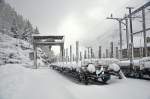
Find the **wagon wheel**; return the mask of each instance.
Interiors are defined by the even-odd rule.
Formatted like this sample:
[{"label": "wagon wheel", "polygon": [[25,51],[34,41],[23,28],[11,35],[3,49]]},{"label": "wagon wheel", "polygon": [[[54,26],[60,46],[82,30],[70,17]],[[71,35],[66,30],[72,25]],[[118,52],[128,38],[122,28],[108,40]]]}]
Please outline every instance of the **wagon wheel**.
[{"label": "wagon wheel", "polygon": [[82,76],[79,72],[77,75],[77,78],[80,83],[82,80]]},{"label": "wagon wheel", "polygon": [[103,77],[101,78],[104,83],[105,83],[109,80],[107,78]]},{"label": "wagon wheel", "polygon": [[110,75],[106,75],[106,76],[101,77],[102,81],[105,83],[110,79]]},{"label": "wagon wheel", "polygon": [[144,76],[142,72],[140,70],[139,74],[139,78],[143,78],[143,76]]},{"label": "wagon wheel", "polygon": [[83,78],[85,85],[88,85],[89,81],[89,80],[86,74],[85,75],[84,73]]},{"label": "wagon wheel", "polygon": [[86,79],[84,83],[86,84],[84,85],[88,85],[89,81],[89,79]]}]

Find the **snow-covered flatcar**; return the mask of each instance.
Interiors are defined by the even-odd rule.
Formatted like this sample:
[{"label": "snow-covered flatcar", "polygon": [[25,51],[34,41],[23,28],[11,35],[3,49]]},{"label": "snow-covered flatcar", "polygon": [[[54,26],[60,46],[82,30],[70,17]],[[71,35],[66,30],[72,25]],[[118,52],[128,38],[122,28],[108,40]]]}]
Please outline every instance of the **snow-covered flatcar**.
[{"label": "snow-covered flatcar", "polygon": [[129,77],[140,78],[145,78],[150,79],[150,57],[143,57],[145,58],[134,60],[133,61],[133,67],[130,66],[130,61],[129,60],[125,61],[120,61],[119,64],[121,68],[121,69],[125,75],[125,76]]}]

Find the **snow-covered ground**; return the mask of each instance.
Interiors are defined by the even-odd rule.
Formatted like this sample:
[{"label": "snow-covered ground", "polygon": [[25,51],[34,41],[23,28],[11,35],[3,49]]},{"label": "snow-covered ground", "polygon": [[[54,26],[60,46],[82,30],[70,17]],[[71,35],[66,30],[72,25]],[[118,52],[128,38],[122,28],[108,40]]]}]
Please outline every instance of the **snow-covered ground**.
[{"label": "snow-covered ground", "polygon": [[35,69],[26,68],[19,64],[6,64],[8,65],[1,66],[0,69],[0,80],[1,78],[0,85],[0,99],[150,99],[150,81],[143,80],[131,79],[120,80],[114,77],[109,81],[108,85],[95,85],[93,84],[89,85],[85,85],[78,83],[76,83],[69,79],[52,70],[47,68],[45,69],[39,69],[35,70]]}]

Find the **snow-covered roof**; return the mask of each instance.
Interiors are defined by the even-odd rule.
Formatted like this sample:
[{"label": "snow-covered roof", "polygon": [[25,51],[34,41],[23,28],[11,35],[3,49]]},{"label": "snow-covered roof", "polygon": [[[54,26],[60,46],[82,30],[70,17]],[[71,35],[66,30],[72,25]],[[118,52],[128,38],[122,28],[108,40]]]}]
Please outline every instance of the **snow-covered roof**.
[{"label": "snow-covered roof", "polygon": [[47,35],[37,34],[33,34],[35,35],[31,35],[36,39],[46,39],[50,38],[57,39],[63,39],[65,37],[62,35]]}]

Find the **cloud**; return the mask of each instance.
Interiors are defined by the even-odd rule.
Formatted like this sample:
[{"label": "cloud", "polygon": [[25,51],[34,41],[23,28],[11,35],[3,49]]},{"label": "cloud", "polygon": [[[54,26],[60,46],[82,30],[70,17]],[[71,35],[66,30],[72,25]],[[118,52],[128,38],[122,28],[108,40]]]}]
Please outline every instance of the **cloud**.
[{"label": "cloud", "polygon": [[118,31],[117,33],[118,26],[117,22],[109,20],[104,19],[111,14],[109,13],[113,13],[115,17],[121,17],[125,14],[123,13],[128,13],[125,9],[126,6],[131,6],[136,7],[145,3],[148,0],[7,0],[17,11],[27,18],[29,18],[33,24],[38,26],[41,33],[54,34],[62,34],[66,36],[66,45],[75,44],[75,40],[79,40],[82,46],[99,46],[97,45],[109,46],[109,42],[114,38],[113,34],[117,40]]}]

